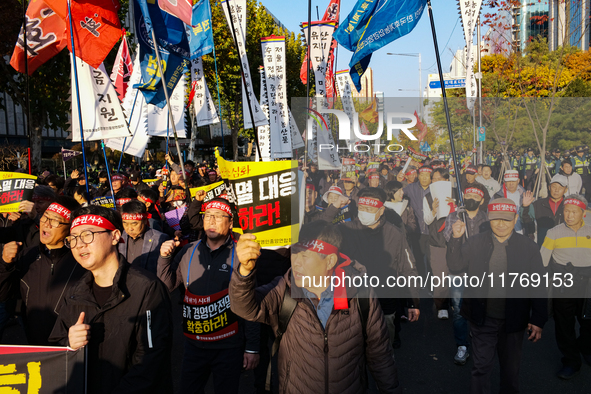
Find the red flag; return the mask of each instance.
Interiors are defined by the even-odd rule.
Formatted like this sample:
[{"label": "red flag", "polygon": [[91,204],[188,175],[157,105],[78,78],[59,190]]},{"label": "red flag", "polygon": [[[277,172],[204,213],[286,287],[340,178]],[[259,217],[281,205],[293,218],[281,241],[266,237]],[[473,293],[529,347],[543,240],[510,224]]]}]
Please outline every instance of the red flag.
[{"label": "red flag", "polygon": [[126,93],[128,84],[133,70],[132,60],[129,52],[128,45],[125,34],[124,33],[122,41],[117,54],[110,78],[111,78],[120,100],[123,101]]},{"label": "red flag", "polygon": [[[72,21],[74,32],[74,39],[76,56],[84,61],[94,68],[98,68],[119,39],[122,33],[118,16],[116,11],[119,5],[118,1],[114,0],[79,0],[71,2]],[[52,9],[66,21],[68,36],[67,42],[68,48],[71,52],[70,25],[67,1],[63,0],[44,0]]]},{"label": "red flag", "polygon": [[418,139],[420,143],[425,137],[427,133],[427,129],[426,125],[422,123],[418,116],[417,112],[415,110],[414,114],[417,121],[416,127],[419,129]]},{"label": "red flag", "polygon": [[186,24],[188,25],[192,25],[192,12],[193,4],[192,0],[159,0],[158,3],[160,9],[178,18]]},{"label": "red flag", "polygon": [[[58,53],[66,46],[67,36],[65,22],[46,4],[40,0],[30,1],[26,14],[26,22],[28,70],[30,76],[40,66]],[[10,63],[13,68],[19,72],[25,73],[25,66],[24,43],[23,28],[20,32]]]},{"label": "red flag", "polygon": [[[334,52],[337,46],[337,42],[333,39],[331,43],[331,46],[327,62],[327,69],[325,77],[326,91],[326,97],[329,99],[334,97],[334,77],[333,73],[334,65]],[[338,27],[340,6],[340,0],[330,0],[330,2],[321,21],[332,21],[336,22],[335,27],[335,31]],[[300,78],[303,84],[307,84],[307,78],[308,74],[306,69],[308,60],[307,54],[306,54],[300,70]]]}]

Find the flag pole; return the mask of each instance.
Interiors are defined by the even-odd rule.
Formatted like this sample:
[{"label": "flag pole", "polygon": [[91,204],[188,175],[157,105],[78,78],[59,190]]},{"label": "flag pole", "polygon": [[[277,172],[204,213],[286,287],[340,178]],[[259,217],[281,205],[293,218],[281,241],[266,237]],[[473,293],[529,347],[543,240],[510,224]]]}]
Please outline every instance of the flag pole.
[{"label": "flag pole", "polygon": [[[77,71],[75,50],[73,28],[71,8],[71,0],[68,0],[68,8],[70,31],[71,40],[72,58],[74,74],[76,94],[77,98],[78,109],[79,125],[81,137],[81,143],[83,158],[83,162],[86,190],[86,196],[87,201],[90,201],[89,186],[86,161],[84,142],[84,135],[81,108],[80,96]],[[111,182],[110,178],[108,182]],[[107,165],[108,168],[108,162]]]},{"label": "flag pole", "polygon": [[[308,102],[310,94],[310,63],[311,65],[310,56],[311,34],[311,0],[308,0],[308,21],[307,52],[306,79],[306,104],[308,108],[311,107]],[[304,134],[304,159],[303,166],[307,168],[308,146],[308,136],[309,132],[307,129]],[[308,115],[311,111],[308,109]]]},{"label": "flag pole", "polygon": [[[168,109],[169,119],[172,125],[175,142],[177,150],[177,153],[180,163],[181,170],[183,170],[183,165],[182,154],[178,140],[176,128],[174,121],[170,100],[167,88],[161,63],[160,53],[158,47],[159,45],[155,33],[153,26],[151,26],[151,34],[153,41],[154,45],[154,49],[157,59],[157,64],[159,72],[161,77],[161,81],[163,88]],[[183,176],[187,191],[188,193],[188,184],[186,176],[184,171],[181,171]]]},{"label": "flag pole", "polygon": [[[464,201],[462,188],[460,180],[460,173],[455,151],[454,139],[447,100],[446,91],[438,46],[435,25],[432,9],[431,0],[428,0],[428,9],[433,40],[439,77],[442,89],[442,95],[447,124],[448,133],[450,142],[450,146],[454,168],[458,193],[458,207],[464,207]],[[464,223],[466,223],[465,212],[462,214]],[[468,235],[468,228],[466,226],[465,234],[467,238]]]},{"label": "flag pole", "polygon": [[28,172],[30,176],[32,174],[31,163],[31,140],[30,117],[29,85],[28,49],[27,38],[27,21],[26,10],[28,6],[28,1],[23,1],[23,46],[25,58],[25,82],[26,86],[25,91],[25,99],[26,121],[26,127],[28,142]]},{"label": "flag pole", "polygon": [[[241,74],[243,85],[243,89],[246,89],[246,95],[249,113],[251,118],[252,127],[254,132],[257,151],[260,157],[262,158],[259,143],[258,134],[256,128],[255,121],[253,113],[251,100],[247,90],[245,74],[242,63],[240,60],[240,66]],[[240,52],[235,29],[229,4],[229,0],[225,1],[230,23],[230,27],[238,55],[240,58]],[[223,134],[222,137],[223,140]]]},{"label": "flag pole", "polygon": [[109,167],[109,163],[107,157],[105,148],[104,141],[105,140],[101,139],[101,147],[103,152],[106,165],[107,174],[109,182],[110,189],[113,200],[113,209],[116,210],[116,200],[112,185],[112,181]]}]

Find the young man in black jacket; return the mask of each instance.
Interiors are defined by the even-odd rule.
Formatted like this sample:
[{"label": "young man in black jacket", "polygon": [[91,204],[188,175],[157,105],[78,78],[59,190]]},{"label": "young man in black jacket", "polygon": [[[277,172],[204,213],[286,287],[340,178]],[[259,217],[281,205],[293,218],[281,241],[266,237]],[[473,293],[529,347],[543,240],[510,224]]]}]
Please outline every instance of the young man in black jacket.
[{"label": "young man in black jacket", "polygon": [[6,301],[15,293],[20,294],[23,301],[24,310],[22,314],[28,344],[46,346],[50,345],[48,338],[62,306],[62,298],[65,291],[74,286],[77,280],[84,274],[85,270],[77,264],[69,249],[64,246],[64,239],[69,235],[71,211],[80,206],[73,198],[66,196],[59,196],[44,212],[39,220],[39,231],[37,235],[37,244],[19,252],[24,242],[15,241],[5,244],[2,253],[2,260],[0,264],[0,302]]},{"label": "young man in black jacket", "polygon": [[[464,239],[466,224],[457,220],[453,225],[453,236],[448,243],[447,261],[451,272],[467,272],[468,284],[464,296],[461,313],[471,324],[473,366],[470,393],[490,393],[490,376],[492,372],[495,353],[498,354],[501,373],[500,393],[519,393],[519,368],[521,360],[523,338],[527,328],[529,341],[536,342],[541,338],[542,329],[548,317],[546,289],[542,287],[531,287],[509,286],[512,274],[532,276],[534,274],[541,276],[544,270],[540,253],[537,245],[527,237],[513,231],[518,218],[516,204],[511,199],[499,198],[489,204],[488,211],[492,232],[487,231]],[[475,285],[474,278],[485,281],[481,286]]]},{"label": "young man in black jacket", "polygon": [[87,364],[88,373],[87,384],[88,393],[155,393],[172,393],[171,364],[172,330],[171,301],[165,287],[151,272],[131,266],[117,251],[123,228],[120,214],[113,210],[98,206],[88,206],[74,212],[69,236],[65,239],[65,243],[71,250],[78,264],[88,270],[72,289],[66,293],[58,319],[50,337],[50,341],[76,350],[88,345]]}]

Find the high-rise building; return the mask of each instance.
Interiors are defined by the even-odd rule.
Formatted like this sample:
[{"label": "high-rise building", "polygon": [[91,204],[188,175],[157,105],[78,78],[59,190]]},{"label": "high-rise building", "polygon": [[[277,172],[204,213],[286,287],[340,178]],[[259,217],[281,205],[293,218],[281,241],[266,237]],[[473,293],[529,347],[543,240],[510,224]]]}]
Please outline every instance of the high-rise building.
[{"label": "high-rise building", "polygon": [[371,68],[372,67],[368,67],[364,74],[361,77],[361,90],[357,93],[356,89],[352,89],[352,97],[357,98],[369,98],[374,96],[373,83],[373,72]]},{"label": "high-rise building", "polygon": [[549,0],[541,1],[521,0],[519,5],[515,5],[512,9],[512,14],[513,22],[511,27],[513,50],[518,52],[523,51],[529,42],[536,38],[548,38],[549,34],[548,24],[550,3],[555,1]]},{"label": "high-rise building", "polygon": [[584,51],[589,50],[591,38],[589,30],[589,22],[591,15],[591,11],[590,0],[552,0],[549,12],[550,33],[549,38],[549,46],[550,50],[555,50],[566,43],[569,45],[577,47]]}]

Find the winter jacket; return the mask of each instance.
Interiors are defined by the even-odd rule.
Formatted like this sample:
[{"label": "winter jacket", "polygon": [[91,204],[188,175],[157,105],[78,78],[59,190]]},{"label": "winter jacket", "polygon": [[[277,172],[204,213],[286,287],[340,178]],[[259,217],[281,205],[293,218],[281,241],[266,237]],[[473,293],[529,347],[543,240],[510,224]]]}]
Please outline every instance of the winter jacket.
[{"label": "winter jacket", "polygon": [[140,268],[133,267],[119,254],[119,268],[114,277],[111,296],[101,308],[96,302],[92,289],[94,278],[91,272],[87,272],[67,294],[57,321],[50,337],[50,341],[63,346],[68,345],[68,331],[77,321],[81,312],[85,312],[85,324],[91,324],[91,336],[88,346],[87,366],[88,374],[88,393],[119,393],[123,394],[138,393],[172,393],[171,354],[173,329],[171,311],[171,302],[165,286],[151,273]]},{"label": "winter jacket", "polygon": [[[313,304],[304,294],[301,288],[291,285],[291,268],[287,273],[270,284],[255,290],[256,268],[246,277],[241,276],[237,265],[232,276],[229,292],[232,310],[238,315],[248,320],[269,324],[277,335],[278,328],[278,318],[285,292],[289,291],[292,298],[298,302],[282,339],[278,352],[279,388],[280,393],[325,393],[344,394],[365,392],[364,381],[367,365],[377,383],[381,393],[401,393],[401,388],[398,382],[397,371],[383,314],[376,299],[372,296],[369,303],[370,307],[366,328],[367,338],[364,342],[361,318],[358,304],[354,298],[356,294],[356,288],[347,288],[348,309],[332,311],[324,329],[318,317]],[[354,267],[345,267],[345,275],[358,275],[363,267],[358,264]]]},{"label": "winter jacket", "polygon": [[535,201],[527,207],[521,207],[520,217],[528,234],[533,234],[536,229],[534,225],[534,219],[537,226],[537,244],[541,247],[544,242],[545,237],[548,230],[564,222],[564,204],[562,199],[554,214],[550,205],[550,197],[546,197]]},{"label": "winter jacket", "polygon": [[[192,254],[193,259],[190,265],[190,270],[188,290],[194,295],[203,296],[215,294],[228,288],[232,271],[232,254],[235,254],[235,245],[233,239],[238,239],[240,234],[232,233],[232,237],[229,236],[225,244],[212,252],[207,245],[205,237],[200,241],[190,243],[183,247],[174,258],[159,256],[157,276],[164,282],[170,293],[182,284],[184,289],[186,285],[187,275]],[[246,350],[258,352],[260,339],[260,325],[240,320],[237,334],[221,340],[208,342],[193,340],[189,342],[197,347],[211,349],[225,349],[245,346],[246,339]],[[234,256],[234,268],[238,263],[236,256]],[[193,251],[197,245],[195,253]]]},{"label": "winter jacket", "polygon": [[48,339],[62,306],[63,296],[87,272],[75,260],[70,250],[65,247],[49,250],[43,244],[25,250],[18,255],[16,261],[9,264],[0,260],[0,303],[12,297],[14,291],[19,293],[24,305],[23,315],[26,336],[29,344],[34,345],[49,346]]},{"label": "winter jacket", "polygon": [[[487,293],[489,284],[488,280],[489,264],[494,248],[492,231],[487,231],[469,237],[451,238],[448,244],[447,253],[447,263],[451,272],[467,272],[468,277],[485,278],[485,284],[478,288],[468,286],[465,290],[460,313],[473,324],[482,325],[486,317]],[[506,300],[506,329],[508,333],[524,330],[530,322],[542,329],[548,318],[547,299],[546,289],[542,286],[524,289],[519,286],[512,287],[508,285],[513,277],[506,274],[505,278]],[[508,273],[526,274],[530,277],[534,272],[542,276],[545,271],[537,244],[525,236],[513,232],[506,247]],[[496,277],[493,286],[501,286],[500,278]]]},{"label": "winter jacket", "polygon": [[[130,264],[147,270],[156,275],[157,273],[157,266],[160,255],[160,248],[163,243],[169,239],[168,235],[152,229],[148,229],[143,236],[143,241],[142,254],[140,259],[136,259],[137,262],[129,262]],[[118,245],[119,252],[127,261],[127,248],[129,236],[126,232],[123,232],[122,237],[125,242]]]}]

